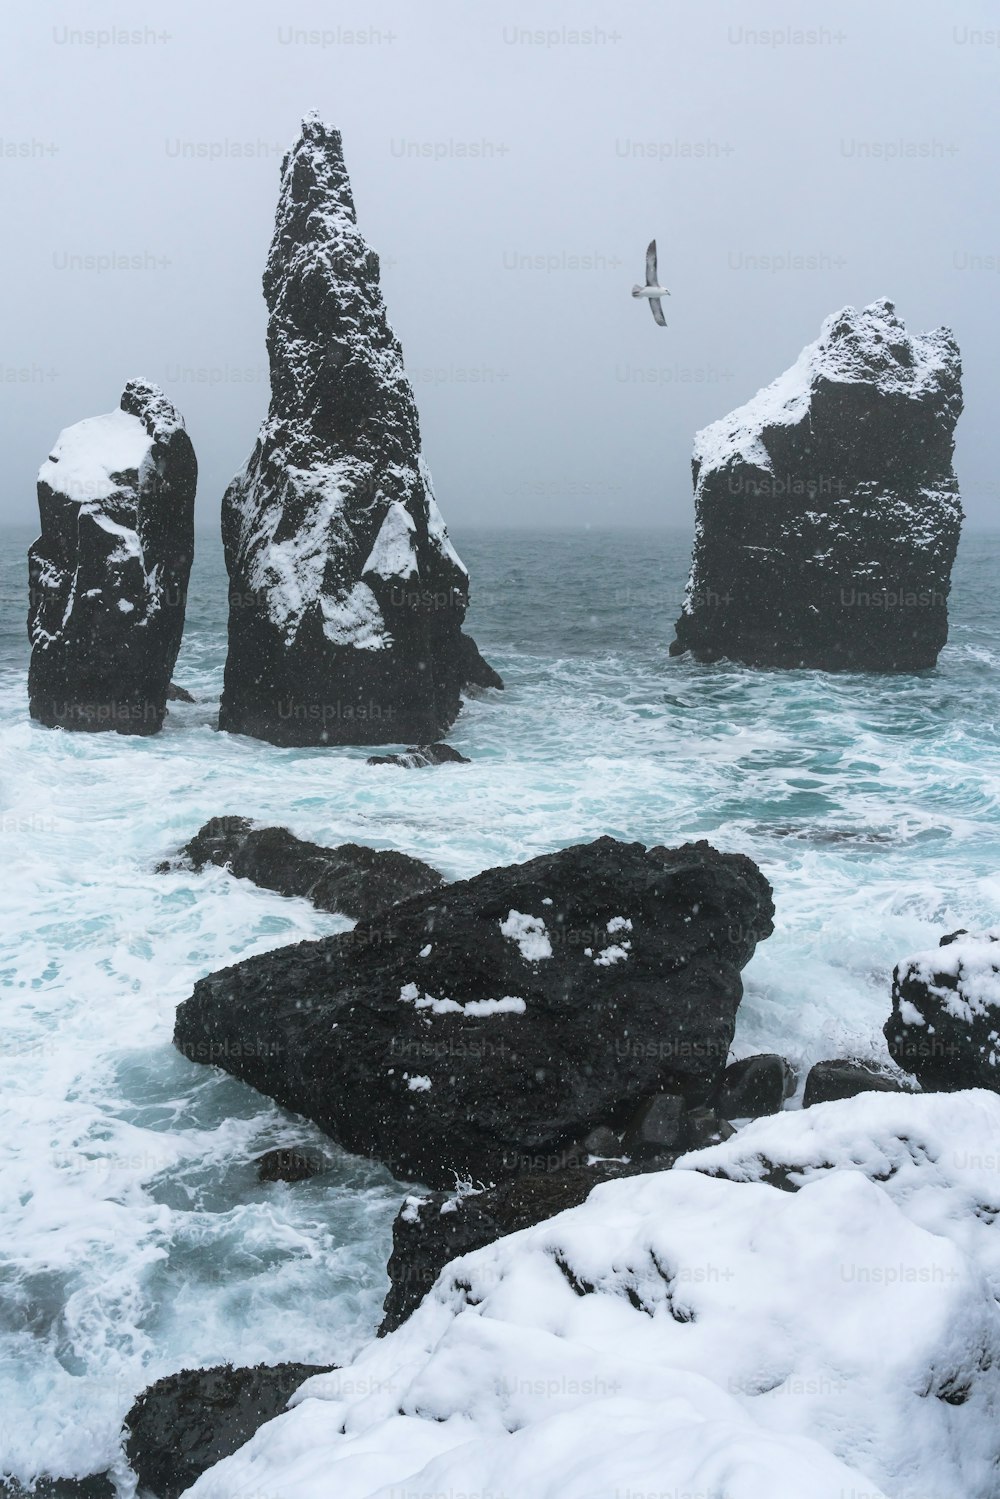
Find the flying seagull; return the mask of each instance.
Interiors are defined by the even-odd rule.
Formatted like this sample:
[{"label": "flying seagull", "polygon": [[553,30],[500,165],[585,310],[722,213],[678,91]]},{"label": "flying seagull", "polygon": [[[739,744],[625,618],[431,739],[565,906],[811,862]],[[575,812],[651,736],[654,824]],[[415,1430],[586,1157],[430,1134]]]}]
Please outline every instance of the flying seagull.
[{"label": "flying seagull", "polygon": [[632,289],[632,296],[636,298],[647,298],[655,321],[659,326],[667,327],[660,299],[664,295],[670,295],[669,290],[657,284],[657,254],[655,238],[648,246],[646,254],[646,286],[634,285]]}]

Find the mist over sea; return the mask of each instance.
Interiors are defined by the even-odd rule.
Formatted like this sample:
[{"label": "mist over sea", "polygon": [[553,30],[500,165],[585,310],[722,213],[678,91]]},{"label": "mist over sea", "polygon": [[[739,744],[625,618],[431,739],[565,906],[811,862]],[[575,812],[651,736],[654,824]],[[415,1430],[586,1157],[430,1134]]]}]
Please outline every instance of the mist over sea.
[{"label": "mist over sea", "polygon": [[[284,749],[214,731],[225,654],[227,582],[218,537],[200,534],[176,679],[197,702],[172,705],[163,734],[149,739],[61,733],[28,722],[26,555],[32,529],[5,530],[0,555],[0,826],[5,892],[0,929],[0,1215],[0,1444],[13,1473],[99,1471],[115,1459],[122,1415],[149,1382],[185,1365],[233,1360],[343,1362],[369,1339],[379,1318],[392,1221],[405,1188],[379,1166],[353,1158],[234,1079],[188,1062],[171,1048],[174,1009],[203,974],[269,948],[341,930],[351,923],[210,869],[200,874],[154,870],[209,817],[237,812],[325,844],[354,841],[416,854],[453,879],[603,834],[672,846],[697,837],[755,858],[776,889],[776,932],[747,966],[735,1054],[778,1049],[797,1065],[847,1053],[883,1060],[892,964],[958,926],[990,925],[1000,901],[1000,785],[996,772],[1000,716],[1000,538],[967,531],[955,567],[949,643],[933,672],[896,677],[760,671],[667,658],[691,554],[689,531],[459,532],[453,538],[473,577],[469,630],[508,688],[470,700],[448,739],[474,763],[418,771],[366,767],[367,749]],[[259,1185],[250,1160],[263,1149],[307,1142],[325,1149],[332,1171],[308,1183]]]}]

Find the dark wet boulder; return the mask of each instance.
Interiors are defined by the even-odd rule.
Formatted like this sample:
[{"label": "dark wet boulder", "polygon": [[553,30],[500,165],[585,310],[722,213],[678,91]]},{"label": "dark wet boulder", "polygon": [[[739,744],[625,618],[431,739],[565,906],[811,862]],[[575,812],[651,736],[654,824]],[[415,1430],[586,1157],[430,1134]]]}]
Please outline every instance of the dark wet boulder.
[{"label": "dark wet boulder", "polygon": [[283,1182],[294,1183],[310,1179],[325,1172],[328,1168],[328,1164],[321,1154],[315,1151],[310,1152],[288,1148],[275,1148],[254,1159],[258,1180],[265,1183]]},{"label": "dark wet boulder", "polygon": [[125,1444],[126,1457],[141,1487],[160,1499],[177,1499],[203,1472],[244,1445],[261,1426],[283,1412],[290,1398],[304,1381],[333,1367],[290,1363],[241,1367],[226,1365],[181,1371],[156,1381],[141,1394],[124,1419],[128,1434]]},{"label": "dark wet boulder", "polygon": [[678,1092],[691,1105],[706,1102],[726,1064],[742,992],[741,969],[772,928],[772,889],[752,860],[696,842],[671,851],[603,838],[480,875],[401,902],[380,917],[363,918],[352,932],[266,953],[204,978],[177,1011],[174,1043],[190,1059],[217,1064],[315,1123],[349,1150],[380,1160],[399,1176],[442,1188],[464,1179],[487,1183],[524,1170],[526,1162],[553,1159],[598,1125],[621,1129],[643,1097],[655,1092]]},{"label": "dark wet boulder", "polygon": [[727,657],[751,666],[866,671],[912,671],[933,667],[948,635],[947,601],[963,512],[952,461],[955,426],[962,409],[960,353],[948,329],[910,335],[886,298],[860,310],[848,306],[825,320],[819,338],[802,352],[795,365],[744,405],[697,434],[693,461],[696,527],[691,575],[671,654],[690,652],[701,661]]},{"label": "dark wet boulder", "polygon": [[810,1070],[807,1076],[803,1099],[803,1107],[808,1108],[816,1104],[851,1098],[863,1092],[907,1092],[902,1083],[869,1064],[852,1059],[832,1059],[818,1062]]},{"label": "dark wet boulder", "polygon": [[157,386],[137,379],[126,385],[118,410],[64,428],[39,472],[37,489],[42,532],[29,551],[29,707],[32,718],[50,727],[150,736],[162,726],[182,632],[194,541],[193,518],[198,465],[181,417]]},{"label": "dark wet boulder", "polygon": [[223,537],[230,580],[229,646],[219,728],[287,745],[429,743],[444,735],[457,716],[466,684],[503,686],[462,628],[469,600],[469,575],[448,537],[422,453],[417,410],[398,339],[387,321],[377,256],[360,234],[339,133],[310,116],[283,162],[275,228],[264,277],[271,381],[271,404],[253,452],[223,499]]},{"label": "dark wet boulder", "polygon": [[218,817],[207,822],[182,850],[182,858],[198,871],[210,864],[228,868],[233,874],[284,895],[308,898],[317,908],[357,918],[367,916],[411,895],[438,888],[443,882],[442,875],[421,860],[394,850],[378,850],[351,843],[327,848],[301,839],[282,827],[255,827],[248,818]]},{"label": "dark wet boulder", "polygon": [[897,965],[893,975],[892,1012],[883,1029],[892,1059],[906,1072],[913,1075],[926,1091],[981,1087],[1000,1093],[1000,933],[990,932],[977,937],[964,930],[941,937],[940,946]]},{"label": "dark wet boulder", "polygon": [[407,768],[420,768],[448,763],[469,764],[469,759],[447,744],[439,742],[431,745],[406,749],[405,751],[381,756],[369,756],[366,763],[374,766],[389,765]]},{"label": "dark wet boulder", "polygon": [[795,1092],[795,1075],[787,1061],[778,1054],[758,1054],[738,1061],[727,1067],[722,1077],[715,1101],[717,1112],[727,1120],[753,1118],[774,1114],[780,1111],[785,1101]]},{"label": "dark wet boulder", "polygon": [[168,687],[166,697],[167,702],[175,701],[186,703],[194,703],[196,700],[188,690],[177,684],[171,682]]}]

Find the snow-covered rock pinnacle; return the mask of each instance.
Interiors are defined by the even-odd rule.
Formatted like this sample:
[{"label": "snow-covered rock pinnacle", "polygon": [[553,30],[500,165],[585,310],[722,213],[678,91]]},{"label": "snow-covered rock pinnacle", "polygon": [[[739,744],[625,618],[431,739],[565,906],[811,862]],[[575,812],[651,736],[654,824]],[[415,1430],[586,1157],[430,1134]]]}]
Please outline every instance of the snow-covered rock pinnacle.
[{"label": "snow-covered rock pinnacle", "polygon": [[181,417],[157,386],[140,379],[126,385],[118,410],[64,428],[37,476],[41,534],[29,551],[30,608],[28,625],[32,648],[29,675],[30,716],[50,727],[147,735],[160,729],[183,628],[188,579],[193,553],[193,516],[198,464]]},{"label": "snow-covered rock pinnacle", "polygon": [[696,434],[693,462],[696,526],[692,571],[671,654],[689,651],[702,660],[725,657],[759,666],[888,671],[930,668],[947,639],[947,596],[963,513],[952,463],[954,429],[962,408],[960,356],[954,338],[946,328],[910,335],[887,299],[881,299],[859,311],[850,306],[829,317],[792,367],[743,406]]},{"label": "snow-covered rock pinnacle", "polygon": [[503,686],[461,627],[468,604],[469,576],[449,540],[421,453],[418,417],[400,346],[387,320],[379,282],[379,261],[359,232],[339,133],[310,115],[283,163],[275,229],[263,282],[269,312],[270,408],[249,461],[227,490],[223,503],[223,536],[231,584],[228,658],[219,727],[283,744],[433,741],[445,732],[459,712],[461,689],[469,684]]}]

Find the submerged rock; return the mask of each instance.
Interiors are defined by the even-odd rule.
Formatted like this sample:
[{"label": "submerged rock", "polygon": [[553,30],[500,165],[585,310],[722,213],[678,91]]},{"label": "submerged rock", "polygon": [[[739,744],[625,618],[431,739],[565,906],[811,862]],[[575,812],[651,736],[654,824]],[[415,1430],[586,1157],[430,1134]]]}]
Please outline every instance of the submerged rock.
[{"label": "submerged rock", "polygon": [[[378,850],[350,843],[330,848],[299,839],[287,829],[276,827],[256,828],[249,819],[234,816],[215,818],[206,823],[184,848],[181,855],[198,871],[210,864],[229,868],[232,874],[284,895],[307,897],[317,908],[357,918],[368,915],[420,892],[434,890],[444,882],[441,875],[423,861],[393,850]],[[162,872],[172,867],[169,863],[159,866]]]},{"label": "submerged rock", "polygon": [[369,756],[366,763],[373,766],[390,765],[406,768],[423,768],[428,766],[449,763],[469,764],[470,760],[448,744],[439,742],[431,745],[407,749],[403,752],[380,756]]},{"label": "submerged rock", "polygon": [[892,1013],[883,1029],[892,1059],[929,1091],[974,1087],[1000,1091],[1000,933],[991,932],[977,937],[964,931],[942,937],[940,946],[897,965],[893,975]]},{"label": "submerged rock", "polygon": [[285,1148],[277,1148],[264,1153],[255,1159],[258,1180],[264,1183],[286,1182],[295,1183],[323,1174],[328,1168],[328,1164],[318,1152],[308,1152]]},{"label": "submerged rock", "polygon": [[125,1444],[126,1456],[140,1486],[160,1499],[177,1499],[206,1469],[240,1449],[263,1424],[281,1413],[302,1382],[333,1367],[289,1363],[236,1368],[230,1365],[182,1371],[158,1380],[141,1394],[124,1419],[129,1434]]},{"label": "submerged rock", "polygon": [[449,539],[422,455],[416,405],[380,291],[378,258],[359,233],[339,133],[311,116],[283,162],[275,229],[264,277],[272,396],[254,452],[223,498],[223,536],[230,581],[229,647],[219,728],[285,744],[430,742],[444,734],[457,715],[465,684],[503,686],[461,627],[469,601],[469,576]]},{"label": "submerged rock", "polygon": [[698,843],[671,850],[602,838],[413,897],[347,933],[263,954],[206,977],[177,1011],[175,1045],[193,1060],[217,1064],[316,1123],[348,1150],[384,1161],[396,1175],[448,1187],[456,1178],[487,1182],[556,1164],[565,1148],[599,1124],[624,1125],[644,1095],[678,1091],[690,1104],[704,1101],[725,1066],[742,992],[740,970],[772,928],[772,890],[752,860]]},{"label": "submerged rock", "polygon": [[960,353],[946,328],[911,336],[887,299],[860,310],[848,306],[825,320],[818,340],[805,348],[795,365],[744,405],[697,434],[694,453],[696,532],[690,580],[671,655],[689,651],[702,661],[725,657],[754,666],[908,672],[933,666],[947,638],[947,598],[963,513],[952,463],[954,430],[962,405]]},{"label": "submerged rock", "polygon": [[30,634],[29,701],[31,717],[51,727],[148,735],[161,728],[183,629],[188,579],[193,553],[193,516],[198,465],[181,417],[157,386],[135,379],[126,386],[118,410],[63,429],[37,478],[41,534],[29,550]]},{"label": "submerged rock", "polygon": [[166,697],[167,701],[175,701],[187,703],[194,703],[196,700],[188,690],[177,684],[171,682],[168,687]]}]

